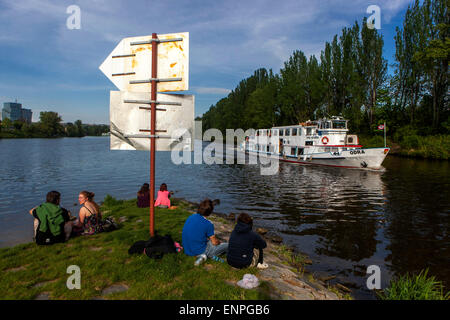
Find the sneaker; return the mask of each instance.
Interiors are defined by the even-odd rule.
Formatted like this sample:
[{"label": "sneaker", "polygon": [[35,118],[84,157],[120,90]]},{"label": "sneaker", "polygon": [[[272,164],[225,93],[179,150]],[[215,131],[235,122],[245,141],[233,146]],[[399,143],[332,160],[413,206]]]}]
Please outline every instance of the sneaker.
[{"label": "sneaker", "polygon": [[268,268],[268,264],[264,262],[261,264],[262,263],[258,263],[257,268],[260,269],[264,269]]},{"label": "sneaker", "polygon": [[225,262],[223,259],[217,256],[213,256],[212,258],[215,262],[216,261],[223,263]]},{"label": "sneaker", "polygon": [[197,256],[197,259],[194,264],[195,266],[199,266],[202,263],[207,260],[207,256],[204,254],[200,254],[202,255]]}]

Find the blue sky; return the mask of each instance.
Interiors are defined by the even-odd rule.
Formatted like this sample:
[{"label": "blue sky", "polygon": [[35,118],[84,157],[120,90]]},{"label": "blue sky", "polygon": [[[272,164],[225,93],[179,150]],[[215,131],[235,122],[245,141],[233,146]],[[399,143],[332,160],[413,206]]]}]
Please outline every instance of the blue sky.
[{"label": "blue sky", "polygon": [[[277,73],[294,50],[303,50],[307,56],[315,54],[318,58],[326,41],[330,41],[341,29],[369,16],[366,12],[368,5],[378,5],[381,9],[381,28],[385,41],[385,57],[393,64],[395,26],[401,25],[404,13],[413,0],[339,0],[217,1],[105,0],[0,0],[0,103],[17,100],[33,110],[33,121],[37,121],[40,111],[57,111],[66,123],[80,119],[85,123],[109,123],[109,90],[118,90],[101,72],[98,67],[122,38],[160,33],[190,32],[190,93],[196,95],[196,115],[201,115],[220,99],[226,96],[242,79],[251,75],[255,69],[262,67],[271,68]],[[70,30],[66,28],[67,7],[74,4],[81,8],[81,30]]]}]

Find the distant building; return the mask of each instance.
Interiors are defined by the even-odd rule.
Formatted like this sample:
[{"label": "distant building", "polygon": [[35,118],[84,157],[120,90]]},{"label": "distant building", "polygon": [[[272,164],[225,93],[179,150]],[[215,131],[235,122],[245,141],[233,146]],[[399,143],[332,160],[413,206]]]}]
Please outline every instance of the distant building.
[{"label": "distant building", "polygon": [[31,123],[32,121],[32,111],[33,110],[29,109],[22,108],[22,120],[28,123]]},{"label": "distant building", "polygon": [[32,111],[33,110],[29,109],[22,108],[22,104],[15,102],[7,102],[3,104],[2,115],[2,119],[3,121],[6,117],[12,121],[21,120],[31,124],[32,120]]}]

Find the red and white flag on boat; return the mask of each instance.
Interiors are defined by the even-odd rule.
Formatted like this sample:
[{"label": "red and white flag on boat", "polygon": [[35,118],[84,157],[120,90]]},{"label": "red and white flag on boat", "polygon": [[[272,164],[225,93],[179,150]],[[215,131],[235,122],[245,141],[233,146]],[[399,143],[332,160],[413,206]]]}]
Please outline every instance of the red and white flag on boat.
[{"label": "red and white flag on boat", "polygon": [[384,130],[385,126],[383,123],[382,125],[380,125],[378,126],[378,130]]}]

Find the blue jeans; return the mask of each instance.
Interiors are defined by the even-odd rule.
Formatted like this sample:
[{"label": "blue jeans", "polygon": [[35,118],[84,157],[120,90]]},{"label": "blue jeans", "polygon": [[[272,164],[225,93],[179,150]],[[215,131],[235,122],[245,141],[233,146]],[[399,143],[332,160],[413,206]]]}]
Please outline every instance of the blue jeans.
[{"label": "blue jeans", "polygon": [[208,241],[206,249],[204,253],[208,258],[212,258],[214,256],[218,256],[227,252],[228,250],[228,243],[222,243],[216,246],[211,243],[211,241]]}]

